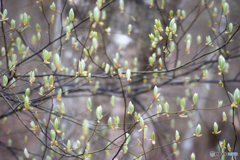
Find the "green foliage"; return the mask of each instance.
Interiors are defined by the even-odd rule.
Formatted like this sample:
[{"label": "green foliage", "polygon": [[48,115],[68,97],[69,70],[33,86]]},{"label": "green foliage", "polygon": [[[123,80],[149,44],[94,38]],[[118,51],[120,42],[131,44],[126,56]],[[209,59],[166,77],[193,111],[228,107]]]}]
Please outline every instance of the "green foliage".
[{"label": "green foliage", "polygon": [[[240,92],[236,85],[240,82],[238,64],[240,46],[238,41],[240,29],[238,11],[239,7],[231,1],[208,1],[202,0],[198,2],[188,0],[180,2],[181,9],[175,2],[162,0],[158,1],[151,0],[140,3],[134,1],[114,0],[109,1],[101,0],[79,2],[72,0],[64,2],[55,0],[50,2],[40,0],[33,4],[30,9],[28,2],[22,2],[27,7],[21,8],[15,3],[6,1],[2,6],[0,14],[1,28],[0,49],[1,47],[0,71],[2,80],[0,85],[2,134],[1,146],[6,148],[15,156],[22,155],[29,159],[46,159],[77,158],[86,160],[103,158],[108,159],[148,159],[158,152],[159,159],[183,159],[189,156],[191,160],[208,158],[209,154],[196,149],[199,141],[213,144],[200,147],[221,152],[237,152],[238,133],[236,120],[238,115],[240,99]],[[191,141],[192,148],[184,148],[185,141]],[[231,131],[226,130],[224,125],[232,127]],[[210,141],[207,135],[211,135],[215,142]],[[201,43],[206,36],[206,43]]]}]

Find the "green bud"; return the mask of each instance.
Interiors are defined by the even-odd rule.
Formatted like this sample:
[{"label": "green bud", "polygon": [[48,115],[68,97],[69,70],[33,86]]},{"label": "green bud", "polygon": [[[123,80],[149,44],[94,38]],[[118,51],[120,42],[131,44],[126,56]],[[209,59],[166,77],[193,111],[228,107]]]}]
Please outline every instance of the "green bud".
[{"label": "green bud", "polygon": [[102,10],[102,15],[101,19],[104,20],[106,20],[106,11],[104,10]]},{"label": "green bud", "polygon": [[189,51],[190,50],[191,42],[190,40],[187,40],[186,45],[186,51]]},{"label": "green bud", "polygon": [[85,136],[87,136],[89,132],[89,125],[87,120],[85,119],[83,122],[82,126],[83,128],[83,132]]},{"label": "green bud", "polygon": [[154,95],[157,95],[158,93],[158,89],[156,85],[154,88]]},{"label": "green bud", "polygon": [[174,153],[177,149],[177,143],[176,142],[172,144],[173,151]]},{"label": "green bud", "polygon": [[138,60],[138,58],[136,57],[134,57],[134,64],[136,67]]},{"label": "green bud", "polygon": [[221,55],[220,55],[218,60],[220,72],[221,70],[222,72],[225,66],[225,58]]},{"label": "green bud", "polygon": [[100,15],[100,11],[98,7],[95,7],[93,11],[94,19],[96,22],[97,23],[99,23]]},{"label": "green bud", "polygon": [[33,120],[32,122],[31,120],[30,125],[32,128],[35,128],[35,124]]},{"label": "green bud", "polygon": [[51,52],[46,51],[48,50],[43,50],[43,54],[42,52],[43,58],[45,63],[47,63],[47,61],[51,56]]},{"label": "green bud", "polygon": [[4,117],[3,119],[3,123],[6,124],[7,120],[7,117]]},{"label": "green bud", "polygon": [[175,135],[175,139],[177,142],[180,138],[180,135],[178,131],[179,130],[176,130]]},{"label": "green bud", "polygon": [[168,102],[165,102],[164,104],[164,108],[165,112],[168,112],[169,110],[169,106]]},{"label": "green bud", "polygon": [[235,89],[233,98],[235,103],[238,105],[239,103],[240,96],[240,92],[238,88],[236,89]]},{"label": "green bud", "polygon": [[195,153],[192,153],[190,157],[190,160],[195,160]]},{"label": "green bud", "polygon": [[39,92],[40,95],[43,96],[44,90],[44,88],[42,87],[40,87]]},{"label": "green bud", "polygon": [[39,31],[37,34],[37,40],[40,41],[41,37],[41,33]]},{"label": "green bud", "polygon": [[78,139],[77,141],[77,149],[79,149],[81,145],[81,143]]},{"label": "green bud", "polygon": [[64,140],[65,136],[65,135],[64,131],[61,136],[62,140]]},{"label": "green bud", "polygon": [[193,96],[193,101],[194,105],[195,105],[198,99],[198,93],[195,93]]},{"label": "green bud", "polygon": [[50,9],[55,12],[56,11],[55,8],[55,3],[54,2],[50,5]]},{"label": "green bud", "polygon": [[131,81],[131,73],[130,69],[127,69],[126,74],[127,81]]},{"label": "green bud", "polygon": [[5,47],[3,47],[2,46],[1,51],[2,56],[4,56],[6,52]]},{"label": "green bud", "polygon": [[231,23],[229,23],[229,30],[231,34],[233,29],[233,24]]},{"label": "green bud", "polygon": [[85,61],[82,59],[83,60],[79,61],[79,74],[83,74],[83,73],[85,69]]},{"label": "green bud", "polygon": [[124,0],[119,0],[119,8],[121,11],[122,14],[124,10]]},{"label": "green bud", "polygon": [[229,7],[228,3],[225,2],[224,7],[223,6],[225,17],[229,12]]},{"label": "green bud", "polygon": [[165,1],[166,0],[162,0],[161,7],[161,9],[164,9]]},{"label": "green bud", "polygon": [[8,139],[8,147],[11,147],[12,145],[12,140],[10,139]]},{"label": "green bud", "polygon": [[201,36],[199,34],[196,39],[197,39],[197,43],[198,45],[201,44]]},{"label": "green bud", "polygon": [[15,20],[13,19],[11,19],[11,23],[10,21],[11,26],[10,30],[14,30],[15,28]]},{"label": "green bud", "polygon": [[134,110],[134,106],[130,100],[128,107],[128,114],[131,114],[131,116]]},{"label": "green bud", "polygon": [[130,144],[129,143],[131,139],[131,135],[127,133],[126,134],[126,139],[127,137],[126,144]]},{"label": "green bud", "polygon": [[72,7],[69,12],[69,20],[73,22],[74,20],[74,13]]},{"label": "green bud", "polygon": [[196,136],[199,136],[201,132],[201,125],[199,123],[196,129]]},{"label": "green bud", "polygon": [[25,148],[24,150],[24,154],[28,159],[30,155],[29,154],[27,150],[27,148]]},{"label": "green bud", "polygon": [[185,19],[186,18],[186,14],[185,10],[183,10],[181,11],[182,17],[180,18]]},{"label": "green bud", "polygon": [[57,118],[55,118],[54,123],[51,122],[55,130],[56,131],[57,131],[60,123],[60,120]]},{"label": "green bud", "polygon": [[155,134],[156,133],[152,132],[152,144],[155,145]]},{"label": "green bud", "polygon": [[140,117],[139,121],[140,119],[140,124],[142,128],[144,124],[144,121],[142,117]]},{"label": "green bud", "polygon": [[26,96],[30,96],[30,88],[27,88],[25,92],[25,94]]},{"label": "green bud", "polygon": [[210,36],[207,36],[206,39],[207,45],[211,45],[212,41]]},{"label": "green bud", "polygon": [[229,143],[227,144],[228,152],[231,152],[231,148]]},{"label": "green bud", "polygon": [[58,69],[60,67],[61,63],[61,61],[58,53],[57,53],[55,54],[54,55],[54,61],[56,69]]},{"label": "green bud", "polygon": [[218,108],[222,106],[223,102],[222,100],[220,101],[218,101]]},{"label": "green bud", "polygon": [[49,155],[48,157],[47,155],[46,160],[52,160],[52,159]]},{"label": "green bud", "polygon": [[92,103],[91,98],[88,98],[87,101],[87,107],[91,112]]},{"label": "green bud", "polygon": [[150,39],[153,41],[155,41],[155,38],[153,34],[151,34],[153,33],[149,34]]},{"label": "green bud", "polygon": [[214,123],[214,133],[217,134],[218,132],[218,125],[215,121]]},{"label": "green bud", "polygon": [[185,98],[182,98],[180,101],[181,110],[183,111],[183,109],[184,111],[186,106],[186,102]]},{"label": "green bud", "polygon": [[109,127],[112,128],[112,119],[113,118],[109,117],[108,122]]},{"label": "green bud", "polygon": [[162,25],[161,26],[161,21],[158,19],[159,20],[155,19],[155,28],[159,30],[160,31],[161,31]]},{"label": "green bud", "polygon": [[169,13],[171,19],[173,16],[173,10],[170,10]]},{"label": "green bud", "polygon": [[108,63],[105,65],[105,73],[107,74],[109,71],[110,67]]},{"label": "green bud", "polygon": [[5,8],[2,14],[2,19],[5,19],[7,16],[7,10]]},{"label": "green bud", "polygon": [[213,16],[213,17],[217,17],[218,13],[217,7],[214,7]]},{"label": "green bud", "polygon": [[175,18],[171,18],[173,19],[171,20],[169,26],[170,30],[173,30],[173,27],[175,23]]},{"label": "green bud", "polygon": [[128,26],[128,34],[131,34],[132,29],[132,25],[130,23]]},{"label": "green bud", "polygon": [[155,33],[156,37],[160,37],[160,34],[158,30],[155,30]]},{"label": "green bud", "polygon": [[153,66],[154,60],[154,58],[153,57],[149,57],[149,62],[150,66]]},{"label": "green bud", "polygon": [[54,141],[56,136],[56,132],[53,130],[50,131],[51,140]]},{"label": "green bud", "polygon": [[112,95],[111,98],[111,105],[114,106],[115,106],[116,102],[116,96]]},{"label": "green bud", "polygon": [[98,48],[98,43],[97,38],[93,38],[92,40],[92,44],[95,50],[96,49]]},{"label": "green bud", "polygon": [[158,114],[161,113],[162,109],[162,107],[160,103],[158,106],[157,104],[157,112]]},{"label": "green bud", "polygon": [[102,107],[100,106],[98,106],[96,110],[96,115],[99,121],[102,117]]},{"label": "green bud", "polygon": [[32,44],[35,45],[36,43],[36,38],[37,40],[36,35],[33,35],[32,38]]},{"label": "green bud", "polygon": [[27,95],[24,100],[24,104],[26,108],[27,109],[31,108],[30,107],[29,97]]},{"label": "green bud", "polygon": [[67,145],[67,152],[71,152],[72,148],[71,150],[71,142],[72,141],[68,140]]},{"label": "green bud", "polygon": [[37,32],[41,32],[41,28],[39,24],[37,22],[36,26],[36,30]]},{"label": "green bud", "polygon": [[224,112],[222,113],[223,121],[225,122],[227,119],[226,113]]},{"label": "green bud", "polygon": [[8,82],[8,80],[7,76],[4,75],[3,78],[3,86],[6,86]]}]

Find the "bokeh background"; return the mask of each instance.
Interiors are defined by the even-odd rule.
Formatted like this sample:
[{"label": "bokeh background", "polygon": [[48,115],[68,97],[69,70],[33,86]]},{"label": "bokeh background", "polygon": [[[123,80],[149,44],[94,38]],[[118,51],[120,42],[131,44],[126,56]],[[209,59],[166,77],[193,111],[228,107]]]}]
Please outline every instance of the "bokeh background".
[{"label": "bokeh background", "polygon": [[[148,127],[147,138],[151,138],[152,130],[156,135],[156,146],[162,146],[146,154],[142,159],[189,159],[192,152],[196,154],[197,159],[220,159],[220,157],[210,157],[210,151],[217,151],[221,141],[225,140],[232,147],[235,141],[234,132],[232,124],[233,118],[228,97],[223,87],[217,83],[223,78],[218,75],[217,56],[220,52],[216,52],[203,57],[196,61],[190,66],[177,70],[176,75],[187,73],[172,79],[173,71],[157,75],[161,78],[154,78],[154,74],[138,74],[129,82],[124,81],[124,89],[131,85],[132,90],[126,97],[127,104],[132,101],[138,114],[145,112],[153,99],[152,86],[159,85],[160,103],[168,102],[170,106],[170,112],[181,111],[179,99],[186,97],[187,108],[191,108],[192,102],[192,95],[196,92],[199,97],[195,110],[188,113],[188,118],[180,118],[178,114],[170,114],[170,116],[154,117],[145,121]],[[150,8],[150,0],[124,0],[125,6],[122,14],[119,8],[119,1],[116,0],[106,7],[106,19],[103,26],[98,26],[92,30],[98,31],[98,49],[91,57],[99,57],[99,65],[109,60],[105,54],[112,60],[118,51],[120,57],[119,64],[123,65],[126,59],[131,69],[135,67],[140,71],[153,71],[154,67],[149,66],[148,58],[157,50],[152,48],[148,34],[154,33],[154,19],[160,19],[164,28],[169,24],[169,11],[173,10],[178,26],[177,36],[173,40],[178,43],[171,55],[166,55],[162,52],[158,57],[165,57],[166,64],[168,69],[175,69],[176,59],[183,64],[191,60],[197,53],[203,55],[223,45],[227,40],[229,34],[220,34],[231,21],[234,25],[234,30],[238,28],[240,3],[236,0],[227,1],[230,11],[227,18],[221,18],[223,14],[220,0],[206,1],[201,7],[201,1],[183,0],[166,0],[164,9],[160,9],[162,1],[158,0],[154,1],[154,6]],[[49,9],[52,1],[43,0],[42,7],[44,14],[39,10],[40,2],[29,0],[1,0],[1,7],[8,10],[8,18],[16,20],[16,24],[20,24],[19,15],[25,12],[32,17],[30,27],[22,33],[13,32],[13,38],[20,36],[23,42],[32,49],[29,54],[33,54],[45,47],[54,54],[61,50],[62,66],[73,69],[73,58],[82,59],[82,45],[78,45],[79,50],[75,50],[70,41],[66,41],[64,37],[49,45],[49,35],[45,32],[50,31],[50,42],[66,32],[65,21],[70,9],[73,8],[77,25],[86,18],[96,5],[96,0],[75,0],[76,4],[66,0],[56,0],[56,13]],[[123,125],[117,130],[106,129],[109,117],[119,116],[122,124],[124,115],[124,99],[120,91],[120,84],[118,78],[94,78],[91,84],[86,84],[86,79],[80,79],[74,83],[69,83],[63,87],[63,90],[70,89],[69,94],[62,97],[65,107],[66,116],[78,123],[74,123],[68,120],[61,119],[61,126],[65,133],[65,140],[69,139],[73,142],[79,139],[84,147],[86,141],[81,139],[83,119],[88,119],[93,129],[96,121],[95,108],[100,105],[103,107],[103,118],[97,131],[111,141],[123,133]],[[9,114],[12,110],[1,96],[0,113],[1,121],[7,116],[7,123],[0,125],[0,160],[24,158],[23,149],[28,148],[29,153],[35,154],[35,159],[42,159],[43,151],[43,146],[29,130],[25,128],[14,113]],[[239,87],[239,32],[237,32],[233,40],[222,49],[229,52],[229,56],[237,56],[227,60],[230,66],[228,73],[223,74],[230,81],[226,83],[227,90],[232,93]],[[43,108],[48,111],[53,107],[54,111],[60,103],[54,98],[43,103],[37,102],[38,107],[34,107],[33,113],[38,110],[38,119],[49,119],[49,112],[44,112]],[[138,156],[143,153],[143,148],[138,145],[138,139],[142,140],[142,135],[137,131],[141,128],[138,124],[131,134],[131,141],[128,147],[130,152]],[[75,29],[78,39],[87,46],[91,45],[91,40],[87,39],[92,22],[88,20]],[[36,56],[17,67],[17,74],[23,75],[31,69],[41,64],[42,60]],[[95,134],[90,142],[92,151],[98,150],[106,146],[108,141]],[[112,159],[119,147],[113,145],[109,151],[110,155],[106,156],[104,151],[92,154],[92,159]],[[29,85],[27,77],[19,77],[18,86],[12,90],[21,96]],[[37,34],[35,27],[37,23],[41,26],[41,39],[36,46],[31,43],[32,34]],[[172,143],[175,138],[175,130],[180,132],[181,139],[187,139],[177,145],[177,152],[173,152]],[[236,107],[234,119],[238,140],[240,135],[239,110]],[[33,117],[29,112],[19,111],[19,115],[28,126]],[[198,124],[202,125],[202,138],[191,138]],[[186,44],[185,40],[188,33],[192,36],[190,54],[186,54]],[[209,35],[217,40],[213,41],[214,47],[206,46],[205,37]],[[181,21],[176,14],[178,9],[185,10],[187,17]],[[93,112],[89,112],[86,106],[87,97],[92,97]],[[214,122],[218,123],[221,133],[217,135],[212,135]],[[53,73],[50,69],[43,66],[38,66],[38,73]],[[103,75],[102,70],[89,61],[87,62],[93,66],[93,73]],[[122,152],[118,155],[118,159],[133,159],[132,154],[124,154]],[[155,114],[157,102],[153,102],[153,109],[148,110],[146,117]],[[12,44],[7,34],[11,32],[8,25],[4,25],[7,43]],[[144,144],[145,152],[153,148],[151,141],[147,140]],[[100,81],[100,88],[95,95],[92,91],[96,81]],[[45,17],[49,20],[54,13],[56,21],[48,27]],[[30,91],[32,99],[39,98],[38,89]],[[206,80],[202,79],[202,71],[205,66],[209,73]],[[116,95],[117,99],[115,107],[111,106],[111,95]],[[5,56],[1,56],[2,65],[1,70],[6,70]],[[227,113],[228,119],[226,123],[222,121],[222,111]],[[202,43],[197,46],[196,35],[201,35]],[[127,115],[127,127],[131,126],[133,119]],[[217,107],[221,99],[225,107],[218,109],[210,109]],[[1,29],[0,47],[4,46],[3,33]],[[161,48],[166,45],[166,38],[157,45]],[[37,130],[37,134],[44,142],[44,134]],[[191,70],[198,64],[204,64],[201,69]],[[214,7],[218,9],[217,17],[212,16]],[[128,24],[132,24],[132,33],[128,34]],[[120,145],[124,140],[122,136],[115,143]],[[61,159],[59,155],[53,154],[51,159]],[[239,139],[235,151],[240,153]],[[38,77],[35,82],[43,83],[42,77]],[[112,28],[110,34],[104,31],[108,27]],[[136,56],[139,62],[135,66],[133,60]],[[8,139],[12,139],[12,146],[8,146]],[[16,107],[17,103],[11,100],[12,105]],[[27,142],[23,141],[25,136],[29,137]],[[197,75],[202,80],[194,80]],[[74,158],[62,157],[62,159],[78,159]],[[186,83],[187,78],[191,78],[190,82]],[[213,8],[208,7],[214,2]],[[72,143],[74,149],[77,143]],[[72,32],[72,38],[76,34]],[[46,154],[50,155],[49,149]],[[215,33],[212,28],[217,29]],[[212,23],[210,28],[208,23]],[[146,84],[142,83],[146,79]],[[9,95],[12,91],[7,91]],[[118,50],[121,45],[121,51]]]}]

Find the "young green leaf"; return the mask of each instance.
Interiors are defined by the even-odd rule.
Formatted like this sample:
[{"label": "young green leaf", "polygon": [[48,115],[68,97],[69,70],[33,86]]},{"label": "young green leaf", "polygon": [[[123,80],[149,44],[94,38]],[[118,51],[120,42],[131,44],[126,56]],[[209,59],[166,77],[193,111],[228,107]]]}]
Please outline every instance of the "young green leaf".
[{"label": "young green leaf", "polygon": [[84,135],[87,136],[89,132],[89,125],[87,120],[85,119],[83,122],[82,126]]},{"label": "young green leaf", "polygon": [[68,140],[67,145],[67,152],[71,152],[72,151],[71,146],[71,142],[72,141]]},{"label": "young green leaf", "polygon": [[185,98],[182,98],[180,101],[181,110],[184,111],[186,106],[186,102]]},{"label": "young green leaf", "polygon": [[152,132],[152,144],[155,145],[155,134],[156,133]]},{"label": "young green leaf", "polygon": [[74,20],[74,13],[72,7],[69,12],[69,20],[73,22]]},{"label": "young green leaf", "polygon": [[198,137],[199,135],[200,137],[201,129],[201,125],[199,123],[196,129],[196,134],[194,135]]},{"label": "young green leaf", "polygon": [[221,70],[222,72],[225,66],[225,58],[221,55],[220,55],[218,60],[220,72]]},{"label": "young green leaf", "polygon": [[134,110],[134,106],[130,100],[128,107],[128,114],[131,114],[131,116]]},{"label": "young green leaf", "polygon": [[112,128],[113,127],[112,124],[112,119],[113,118],[109,117],[108,122],[109,127]]},{"label": "young green leaf", "polygon": [[94,21],[95,19],[96,23],[99,23],[100,15],[100,11],[98,7],[95,7],[93,11]]},{"label": "young green leaf", "polygon": [[197,102],[198,98],[198,93],[195,93],[193,96],[193,100],[194,106]]},{"label": "young green leaf", "polygon": [[176,130],[175,135],[175,139],[177,142],[180,138],[180,135],[178,131],[179,130]]},{"label": "young green leaf", "polygon": [[218,125],[215,121],[214,123],[214,133],[217,134],[218,134]]},{"label": "young green leaf", "polygon": [[27,148],[25,148],[24,150],[24,154],[28,159],[30,155],[29,154],[27,150]]},{"label": "young green leaf", "polygon": [[8,82],[8,80],[7,76],[4,75],[3,78],[3,86],[6,86]]},{"label": "young green leaf", "polygon": [[98,106],[96,110],[96,115],[98,119],[98,123],[100,119],[101,121],[102,115],[102,107],[100,106]]},{"label": "young green leaf", "polygon": [[119,8],[121,11],[122,14],[124,10],[124,0],[119,0]]},{"label": "young green leaf", "polygon": [[126,74],[127,81],[131,81],[131,73],[130,69],[127,69]]},{"label": "young green leaf", "polygon": [[229,12],[229,7],[228,3],[225,2],[223,9],[224,9],[224,15],[226,16]]},{"label": "young green leaf", "polygon": [[195,160],[195,153],[192,153],[190,157],[191,160]]},{"label": "young green leaf", "polygon": [[116,96],[112,95],[111,98],[111,105],[114,107],[116,103]]},{"label": "young green leaf", "polygon": [[169,110],[169,106],[168,102],[165,102],[164,104],[164,108],[165,112],[168,112]]},{"label": "young green leaf", "polygon": [[223,121],[226,122],[227,120],[227,116],[225,112],[222,113]]},{"label": "young green leaf", "polygon": [[56,132],[53,130],[50,131],[51,140],[54,141],[56,136]]},{"label": "young green leaf", "polygon": [[46,160],[52,160],[52,159],[49,155],[48,157],[47,155]]}]

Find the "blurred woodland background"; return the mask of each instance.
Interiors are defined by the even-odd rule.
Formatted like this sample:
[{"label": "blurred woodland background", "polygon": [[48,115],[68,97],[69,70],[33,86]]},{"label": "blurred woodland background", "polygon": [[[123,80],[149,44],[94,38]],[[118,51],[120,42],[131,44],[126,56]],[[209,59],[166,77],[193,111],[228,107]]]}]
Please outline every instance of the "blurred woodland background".
[{"label": "blurred woodland background", "polygon": [[[230,11],[225,15],[224,7],[225,1],[215,0],[152,0],[124,0],[124,8],[121,8],[121,0],[98,1],[98,6],[101,10],[100,23],[96,23],[95,17],[89,19],[89,10],[93,13],[96,6],[96,0],[1,0],[1,12],[7,10],[7,19],[1,21],[0,38],[0,48],[5,48],[0,57],[1,62],[0,117],[0,160],[15,159],[28,159],[24,153],[25,147],[30,155],[29,159],[46,159],[47,155],[54,159],[127,159],[177,159],[181,160],[190,159],[191,153],[195,153],[197,159],[229,159],[233,157],[210,157],[210,151],[220,151],[229,152],[227,146],[229,142],[232,151],[240,153],[240,125],[239,108],[230,106],[234,101],[228,92],[232,93],[239,87],[240,77],[239,63],[240,49],[239,37],[240,19],[239,14],[240,4],[238,0],[226,0]],[[154,29],[155,19],[160,19],[162,26],[162,40],[151,41],[149,36],[152,32],[156,37]],[[59,148],[55,146],[51,147],[51,131],[54,127],[50,121],[54,122],[57,117],[60,121],[59,132],[55,132]],[[138,123],[134,114],[127,114],[130,100],[134,106],[134,111],[142,115],[146,129],[141,130],[142,126]],[[177,28],[176,34],[169,39],[165,29],[174,17]],[[25,102],[21,96],[26,94],[26,88],[30,89],[30,105],[33,109],[26,109]],[[87,73],[76,75],[79,70],[78,64],[84,58]],[[226,59],[225,70],[221,73],[218,66],[220,54]],[[109,116],[113,122],[117,115],[120,120],[117,128],[113,130],[109,126]],[[43,53],[45,49],[52,53],[48,64],[43,64]],[[131,137],[127,152],[123,149],[126,131]],[[164,106],[168,102],[169,106],[168,117],[165,110],[157,114],[157,105]],[[13,54],[17,54],[17,61],[12,71],[9,64]],[[44,77],[48,80],[52,74],[54,81],[52,85],[56,88],[47,87]],[[99,123],[96,114],[96,108],[101,105],[102,109],[102,116]],[[31,17],[29,22],[22,22],[20,14],[25,13]],[[193,137],[198,124],[201,124],[201,137]],[[16,82],[15,86],[10,84],[4,85],[3,78],[5,74],[9,83],[14,78]],[[75,21],[66,23],[72,7]],[[92,31],[97,32],[97,48],[93,43]],[[73,151],[68,152],[62,148],[67,148],[67,141],[70,140]],[[154,101],[154,89],[157,85],[160,96]],[[131,81],[127,81],[125,76],[127,69],[131,70]],[[215,121],[218,125],[219,134],[213,134],[213,127]],[[58,69],[54,54],[59,54],[61,61]],[[198,93],[198,101],[194,106],[192,96]],[[88,120],[87,134],[84,134],[84,120]],[[154,146],[151,139],[153,131],[156,137]],[[227,120],[223,122],[222,112],[226,112]],[[33,71],[35,75],[32,84],[29,83]],[[15,28],[11,28],[11,19],[15,20]],[[107,63],[113,69],[106,73]],[[207,36],[211,37],[211,44],[205,41]],[[176,129],[180,135],[180,139],[176,140]],[[186,46],[189,41],[191,45],[186,52]],[[81,142],[80,149],[76,149],[78,145],[77,140]],[[229,23],[233,23],[233,28],[230,32]],[[186,106],[185,111],[182,107],[183,99]],[[153,57],[154,61],[151,65],[149,57]],[[118,67],[113,63],[117,58]],[[201,35],[201,40],[197,39],[197,35]],[[91,72],[91,81],[87,78]],[[65,109],[61,108],[63,102]],[[62,133],[66,134],[63,139]],[[107,145],[112,142],[111,146]]]}]

